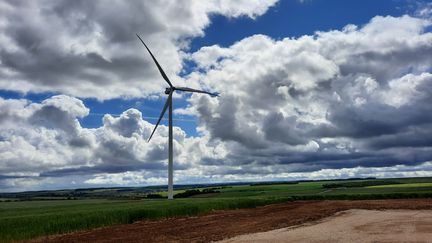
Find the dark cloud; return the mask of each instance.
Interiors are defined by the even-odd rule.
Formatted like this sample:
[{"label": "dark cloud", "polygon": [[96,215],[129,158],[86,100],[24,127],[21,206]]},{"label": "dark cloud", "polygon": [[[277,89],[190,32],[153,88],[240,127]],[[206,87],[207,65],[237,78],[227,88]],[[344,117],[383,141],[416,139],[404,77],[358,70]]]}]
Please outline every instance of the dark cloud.
[{"label": "dark cloud", "polygon": [[30,176],[26,176],[14,175],[1,175],[0,173],[0,180],[14,179],[21,178],[30,178]]},{"label": "dark cloud", "polygon": [[40,173],[39,177],[57,177],[72,176],[87,175],[109,173],[119,173],[129,171],[152,170],[150,171],[162,170],[166,170],[166,166],[162,163],[152,163],[140,164],[138,163],[129,165],[125,165],[121,164],[102,165],[96,166],[83,166],[75,168],[71,168],[55,170],[50,170]]},{"label": "dark cloud", "polygon": [[292,145],[306,144],[308,142],[304,134],[302,134],[302,130],[296,127],[297,123],[300,127],[302,125],[297,122],[297,118],[293,116],[285,118],[281,113],[271,113],[264,119],[263,126],[266,139],[270,141],[280,142]]},{"label": "dark cloud", "polygon": [[367,73],[380,83],[385,85],[387,81],[401,76],[401,75],[415,71],[425,71],[424,63],[432,63],[432,46],[424,45],[413,47],[406,43],[398,43],[398,49],[395,49],[384,52],[371,51],[367,51],[352,56],[347,62],[340,65],[341,75],[347,75],[355,73]]},{"label": "dark cloud", "polygon": [[228,141],[235,141],[240,143],[245,146],[252,148],[261,148],[266,146],[261,136],[253,126],[248,126],[247,119],[241,118],[240,120],[237,114],[244,112],[239,99],[233,96],[229,96],[227,95],[219,104],[216,110],[208,110],[207,105],[209,97],[201,97],[199,106],[197,109],[204,115],[200,118],[205,122],[211,124],[209,127],[213,137]]},{"label": "dark cloud", "polygon": [[432,127],[430,124],[426,124],[426,125],[410,127],[404,131],[400,133],[382,136],[372,139],[366,143],[371,149],[378,149],[399,148],[403,149],[404,148],[409,149],[413,147],[421,147],[428,148],[432,147]]}]

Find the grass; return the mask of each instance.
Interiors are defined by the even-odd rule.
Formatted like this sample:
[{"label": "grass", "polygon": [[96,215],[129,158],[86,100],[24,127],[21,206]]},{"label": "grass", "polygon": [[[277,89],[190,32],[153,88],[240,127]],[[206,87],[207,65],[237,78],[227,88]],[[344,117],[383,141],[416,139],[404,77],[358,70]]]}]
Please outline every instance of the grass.
[{"label": "grass", "polygon": [[[214,210],[244,208],[249,208],[274,203],[297,200],[315,200],[352,199],[350,200],[401,198],[432,198],[432,178],[415,178],[413,179],[397,179],[396,181],[403,184],[358,187],[324,188],[322,184],[335,183],[341,183],[340,181],[310,182],[303,182],[296,184],[278,184],[246,185],[227,187],[219,189],[220,193],[196,195],[191,198],[183,198],[172,201],[161,199],[128,200],[118,199],[114,200],[100,199],[58,200],[28,201],[0,202],[0,242],[29,239],[45,235],[69,232],[84,229],[88,229],[103,226],[128,223],[144,219],[154,219],[178,216],[189,216],[202,214]],[[175,192],[179,193],[184,191],[183,189]]]},{"label": "grass", "polygon": [[362,180],[358,181],[341,182],[337,183],[327,183],[322,185],[323,188],[338,188],[343,187],[347,188],[360,187],[366,187],[379,185],[398,184],[402,184],[402,182],[395,180]]},{"label": "grass", "polygon": [[406,184],[392,184],[386,185],[370,186],[367,188],[398,188],[415,187],[432,187],[432,183],[408,183]]}]

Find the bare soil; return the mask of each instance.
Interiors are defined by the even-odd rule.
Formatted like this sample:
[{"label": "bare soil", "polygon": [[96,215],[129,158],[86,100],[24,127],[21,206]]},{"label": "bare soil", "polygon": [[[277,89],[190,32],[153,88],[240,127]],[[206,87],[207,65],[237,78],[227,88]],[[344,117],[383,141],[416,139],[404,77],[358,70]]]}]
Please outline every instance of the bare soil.
[{"label": "bare soil", "polygon": [[345,211],[339,212],[334,215],[318,221],[318,222],[304,224],[299,227],[294,226],[265,232],[243,235],[218,242],[221,243],[241,243],[264,242],[271,242],[275,243],[282,242],[302,242],[317,243],[374,242],[432,242],[432,210],[386,210],[380,211],[374,210],[352,209]]},{"label": "bare soil", "polygon": [[269,205],[251,209],[244,209],[217,211],[204,215],[193,217],[181,217],[158,220],[144,220],[132,224],[112,226],[60,235],[50,236],[37,239],[31,242],[150,242],[206,242],[217,241],[230,238],[235,236],[284,228],[303,224],[309,222],[313,222],[333,215],[338,212],[353,209],[384,210],[392,209],[427,210],[432,210],[432,199],[400,199],[396,200],[367,200],[351,201],[347,200],[317,201],[300,201]]}]

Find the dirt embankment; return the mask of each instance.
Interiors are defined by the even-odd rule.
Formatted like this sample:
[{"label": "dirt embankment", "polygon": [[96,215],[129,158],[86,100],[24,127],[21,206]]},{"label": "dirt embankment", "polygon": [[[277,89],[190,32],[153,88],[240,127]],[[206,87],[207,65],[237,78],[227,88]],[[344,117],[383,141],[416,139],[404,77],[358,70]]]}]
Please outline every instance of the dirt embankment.
[{"label": "dirt embankment", "polygon": [[146,220],[141,221],[131,224],[106,227],[97,229],[41,238],[32,242],[152,242],[207,242],[220,240],[230,238],[239,235],[266,231],[283,228],[321,219],[332,215],[340,211],[352,209],[371,209],[375,210],[394,209],[432,209],[432,199],[407,199],[405,200],[372,200],[350,201],[301,201],[270,205],[252,209],[243,209],[222,211],[218,211],[205,215],[194,217],[180,217],[154,221]]}]

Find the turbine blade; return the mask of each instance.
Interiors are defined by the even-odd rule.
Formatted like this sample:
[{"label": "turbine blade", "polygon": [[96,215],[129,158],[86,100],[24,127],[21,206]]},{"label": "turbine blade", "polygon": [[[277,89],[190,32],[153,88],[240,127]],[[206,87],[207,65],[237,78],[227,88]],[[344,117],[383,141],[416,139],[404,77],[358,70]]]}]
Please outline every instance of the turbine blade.
[{"label": "turbine blade", "polygon": [[173,92],[171,91],[169,94],[168,99],[166,101],[159,118],[148,140],[148,142],[150,141],[156,130],[167,109],[170,104],[171,106],[170,102],[171,98]]},{"label": "turbine blade", "polygon": [[158,62],[150,50],[138,34],[136,34],[137,36],[148,51],[154,61],[160,72],[165,81],[169,84],[170,87],[173,87],[172,83],[169,80],[167,76],[160,65],[159,64]]},{"label": "turbine blade", "polygon": [[191,92],[202,93],[207,94],[214,97],[220,95],[217,93],[213,93],[205,91],[194,89],[186,87],[176,87],[175,89],[177,90]]}]

